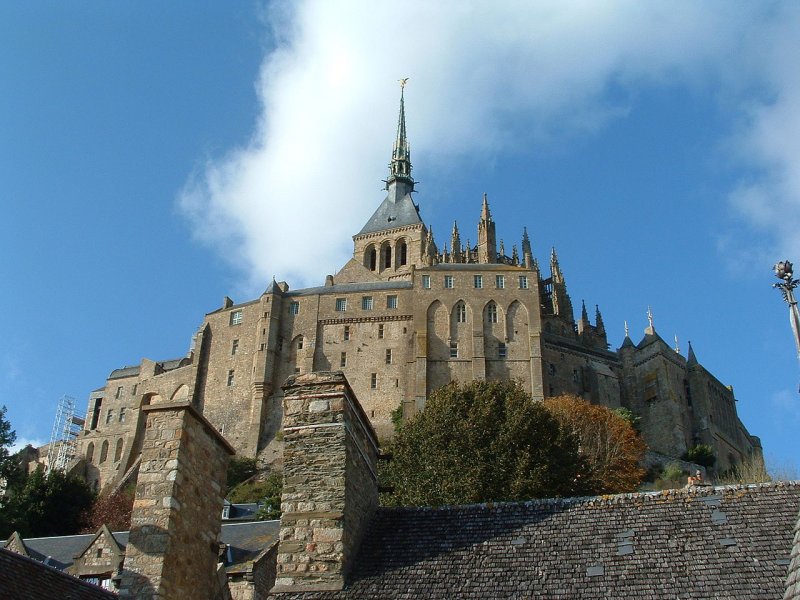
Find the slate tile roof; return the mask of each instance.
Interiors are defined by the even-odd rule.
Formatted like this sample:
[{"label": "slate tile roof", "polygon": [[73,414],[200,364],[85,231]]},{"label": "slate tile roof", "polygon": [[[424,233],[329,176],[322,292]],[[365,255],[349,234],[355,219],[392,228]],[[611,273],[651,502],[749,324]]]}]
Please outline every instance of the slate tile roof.
[{"label": "slate tile roof", "polygon": [[107,600],[116,599],[117,595],[94,585],[84,582],[53,567],[46,566],[35,560],[0,547],[0,597],[17,600]]},{"label": "slate tile roof", "polygon": [[800,509],[800,482],[690,489],[599,497],[436,508],[380,509],[365,539],[347,588],[340,592],[278,594],[274,597],[286,600],[453,598],[474,599],[501,598],[536,598],[595,599],[601,598],[678,599],[732,598],[743,599],[781,599],[784,594],[794,526]]}]

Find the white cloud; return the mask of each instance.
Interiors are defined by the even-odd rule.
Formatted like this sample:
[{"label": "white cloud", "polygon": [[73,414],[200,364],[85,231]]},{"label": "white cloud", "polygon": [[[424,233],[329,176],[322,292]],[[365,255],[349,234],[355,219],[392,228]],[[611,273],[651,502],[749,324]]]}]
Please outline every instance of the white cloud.
[{"label": "white cloud", "polygon": [[[781,5],[646,2],[495,2],[490,4],[409,1],[405,3],[310,0],[270,6],[266,17],[279,37],[279,48],[265,57],[257,87],[263,110],[251,142],[220,160],[208,160],[187,184],[180,201],[200,238],[216,246],[250,276],[251,288],[262,287],[274,275],[298,285],[315,284],[345,261],[351,252],[348,242],[382,199],[379,182],[386,174],[397,107],[397,79],[408,75],[408,121],[414,156],[424,155],[428,165],[449,165],[553,138],[594,132],[625,112],[639,85],[719,86],[722,104],[744,115],[735,143],[741,160],[756,173],[731,195],[735,206],[754,225],[771,227],[776,214],[792,215],[778,229],[785,243],[795,238],[800,190],[800,76],[789,57],[798,56],[798,10]],[[769,96],[753,95],[753,86],[769,86]]]}]

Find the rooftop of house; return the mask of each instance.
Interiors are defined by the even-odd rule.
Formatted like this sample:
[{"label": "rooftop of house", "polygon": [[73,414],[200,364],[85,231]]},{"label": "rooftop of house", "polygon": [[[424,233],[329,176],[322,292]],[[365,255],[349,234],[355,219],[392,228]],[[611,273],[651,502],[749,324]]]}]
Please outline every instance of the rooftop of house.
[{"label": "rooftop of house", "polygon": [[278,593],[281,599],[454,598],[470,599],[531,597],[566,598],[634,597],[641,598],[783,598],[792,545],[792,533],[800,508],[800,481],[742,486],[708,487],[609,496],[434,508],[380,509],[365,539],[346,590],[335,592]]},{"label": "rooftop of house", "polygon": [[73,600],[109,600],[119,598],[116,594],[71,576],[54,567],[46,566],[35,560],[0,547],[0,590],[5,597],[17,600],[40,600],[46,598],[59,598]]}]

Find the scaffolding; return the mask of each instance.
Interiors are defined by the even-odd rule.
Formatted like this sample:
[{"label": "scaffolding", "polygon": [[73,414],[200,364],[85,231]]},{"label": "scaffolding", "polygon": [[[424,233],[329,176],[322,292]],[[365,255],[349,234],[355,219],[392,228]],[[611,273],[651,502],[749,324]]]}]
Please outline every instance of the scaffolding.
[{"label": "scaffolding", "polygon": [[55,469],[64,471],[76,453],[76,439],[85,422],[84,418],[75,414],[75,398],[65,395],[59,401],[48,448],[47,473]]}]

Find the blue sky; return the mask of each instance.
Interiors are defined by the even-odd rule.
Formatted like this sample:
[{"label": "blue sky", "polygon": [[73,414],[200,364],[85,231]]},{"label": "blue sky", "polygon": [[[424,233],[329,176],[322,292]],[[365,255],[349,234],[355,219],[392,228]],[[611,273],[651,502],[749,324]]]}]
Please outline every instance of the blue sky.
[{"label": "blue sky", "polygon": [[800,8],[795,3],[667,2],[450,3],[328,2],[265,3],[139,2],[3,3],[0,7],[0,279],[3,289],[0,323],[0,397],[21,440],[47,440],[59,397],[72,394],[83,411],[87,397],[115,367],[183,356],[204,313],[218,308],[226,294],[240,302],[257,296],[274,276],[296,288],[320,283],[346,261],[355,234],[379,204],[396,122],[399,77],[410,77],[406,92],[408,127],[422,214],[443,244],[456,219],[463,239],[475,240],[481,197],[486,191],[499,233],[510,251],[526,224],[541,262],[555,245],[575,306],[599,304],[614,347],[621,344],[625,319],[638,342],[651,305],[657,331],[670,342],[676,334],[683,354],[690,339],[700,362],[737,393],[739,414],[774,465],[800,466],[799,370],[785,307],[772,285],[771,264],[800,255],[800,75],[795,64],[800,52]]}]

